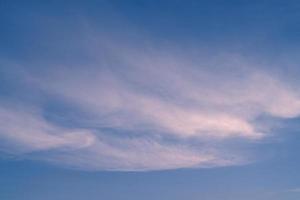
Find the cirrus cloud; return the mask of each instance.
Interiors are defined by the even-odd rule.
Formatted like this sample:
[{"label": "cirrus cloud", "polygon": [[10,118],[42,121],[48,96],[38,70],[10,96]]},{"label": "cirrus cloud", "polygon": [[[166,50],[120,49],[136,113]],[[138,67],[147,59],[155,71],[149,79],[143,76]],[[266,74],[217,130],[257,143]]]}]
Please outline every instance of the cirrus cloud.
[{"label": "cirrus cloud", "polygon": [[[298,92],[279,78],[246,62],[239,58],[239,62],[233,61],[232,57],[218,61],[207,59],[203,57],[188,56],[159,48],[147,48],[130,45],[100,42],[101,46],[96,47],[91,44],[95,58],[83,65],[64,65],[56,66],[52,63],[43,63],[45,67],[29,67],[20,76],[22,83],[34,90],[41,99],[42,103],[24,102],[17,106],[13,102],[7,106],[1,101],[0,108],[0,137],[5,141],[1,144],[7,152],[31,159],[37,159],[71,167],[89,170],[155,170],[185,168],[226,166],[247,163],[250,158],[245,158],[242,151],[232,149],[228,142],[234,140],[248,142],[262,141],[271,134],[272,124],[264,124],[259,119],[263,116],[282,118],[292,118],[300,115],[300,101]],[[72,104],[72,110],[79,111],[70,115],[67,108],[59,111],[44,108],[53,101],[65,107]],[[72,126],[67,125],[63,119],[71,120]],[[17,87],[23,88],[22,84]]]}]

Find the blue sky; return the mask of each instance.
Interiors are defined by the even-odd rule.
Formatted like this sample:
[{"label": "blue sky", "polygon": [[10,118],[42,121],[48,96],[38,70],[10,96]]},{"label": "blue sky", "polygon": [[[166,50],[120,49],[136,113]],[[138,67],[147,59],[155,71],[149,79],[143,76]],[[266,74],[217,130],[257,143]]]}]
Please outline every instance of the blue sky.
[{"label": "blue sky", "polygon": [[140,200],[154,199],[253,200],[292,200],[300,198],[299,121],[300,112],[299,65],[299,3],[295,1],[127,1],[9,1],[1,0],[0,6],[0,198],[14,200],[24,199],[35,200],[85,199]]}]

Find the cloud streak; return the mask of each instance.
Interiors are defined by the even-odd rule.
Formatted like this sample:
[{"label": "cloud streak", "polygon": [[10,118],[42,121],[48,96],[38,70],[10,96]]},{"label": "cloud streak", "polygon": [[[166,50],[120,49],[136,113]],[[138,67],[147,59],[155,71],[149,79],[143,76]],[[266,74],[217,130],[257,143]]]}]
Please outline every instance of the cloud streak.
[{"label": "cloud streak", "polygon": [[[238,57],[229,56],[225,59],[214,56],[208,59],[201,56],[193,56],[179,53],[168,49],[119,44],[115,43],[102,43],[99,36],[101,47],[91,45],[95,59],[83,65],[64,65],[56,66],[52,63],[44,63],[46,67],[29,67],[21,77],[23,82],[46,100],[41,104],[34,104],[31,108],[28,102],[24,102],[19,106],[0,104],[0,137],[5,141],[1,144],[10,153],[22,156],[26,154],[28,158],[43,160],[61,165],[88,170],[127,170],[131,171],[223,166],[243,164],[250,161],[238,150],[232,150],[228,143],[235,140],[249,143],[262,140],[271,135],[272,124],[267,125],[258,120],[263,116],[281,118],[293,118],[300,115],[300,101],[298,92],[279,78],[249,63]],[[76,115],[72,115],[72,127],[67,126],[63,121],[52,120],[44,116],[52,115],[68,119],[67,109],[58,112],[42,107],[53,100],[64,106],[72,105],[72,109],[78,111]]]},{"label": "cloud streak", "polygon": [[94,142],[95,138],[91,133],[81,130],[69,130],[58,127],[49,123],[38,114],[31,111],[18,110],[11,108],[4,107],[0,107],[0,121],[1,125],[0,132],[0,137],[15,146],[15,150],[20,153],[24,153],[32,151],[37,151],[46,150],[64,147],[65,148],[77,149],[84,148],[90,146]]}]

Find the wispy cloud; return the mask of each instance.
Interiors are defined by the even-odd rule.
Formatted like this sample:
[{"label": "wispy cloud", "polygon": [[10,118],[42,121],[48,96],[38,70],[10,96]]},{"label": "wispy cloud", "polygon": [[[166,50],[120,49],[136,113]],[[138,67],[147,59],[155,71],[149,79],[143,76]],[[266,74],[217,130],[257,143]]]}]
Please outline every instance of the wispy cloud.
[{"label": "wispy cloud", "polygon": [[44,119],[37,113],[31,110],[18,110],[11,108],[1,106],[0,109],[0,137],[5,141],[9,142],[13,148],[13,151],[20,153],[24,153],[32,151],[36,151],[54,149],[63,147],[66,148],[77,149],[84,148],[89,146],[94,143],[95,137],[89,131],[79,130],[70,130],[59,127],[52,124],[48,122]]},{"label": "wispy cloud", "polygon": [[[221,58],[217,56],[210,58],[181,54],[172,50],[155,47],[151,48],[120,44],[115,42],[101,43],[101,37],[96,38],[101,46],[90,44],[93,54],[91,61],[83,65],[76,64],[72,66],[64,65],[58,67],[51,63],[44,63],[45,67],[37,68],[31,67],[21,76],[22,80],[42,96],[51,98],[63,105],[72,105],[74,110],[79,110],[86,115],[79,114],[71,117],[78,123],[73,123],[71,127],[45,117],[45,115],[55,111],[44,109],[42,105],[34,105],[31,110],[25,101],[19,106],[0,104],[0,136],[8,145],[6,150],[21,156],[31,151],[30,157],[68,166],[94,170],[152,170],[235,165],[250,162],[247,158],[242,159],[242,153],[231,149],[226,143],[230,140],[237,139],[247,142],[262,140],[271,133],[272,124],[265,125],[258,120],[261,116],[284,118],[292,118],[300,115],[300,103],[299,94],[291,86],[272,74],[237,57]],[[63,110],[56,114],[67,117]]]}]

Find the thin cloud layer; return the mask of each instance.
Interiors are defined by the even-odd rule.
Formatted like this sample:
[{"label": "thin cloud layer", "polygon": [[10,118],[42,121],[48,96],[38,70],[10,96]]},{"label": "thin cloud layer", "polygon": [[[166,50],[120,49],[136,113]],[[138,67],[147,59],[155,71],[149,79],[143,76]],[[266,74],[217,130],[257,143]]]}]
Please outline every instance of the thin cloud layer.
[{"label": "thin cloud layer", "polygon": [[[17,106],[0,104],[0,136],[4,141],[1,145],[5,147],[5,151],[26,158],[43,160],[61,165],[88,170],[127,170],[131,171],[224,166],[241,164],[251,162],[250,158],[244,158],[242,151],[234,150],[228,145],[229,141],[237,140],[249,143],[265,139],[272,134],[272,123],[264,124],[259,120],[262,116],[281,118],[293,118],[300,115],[300,101],[298,92],[288,84],[266,71],[260,70],[260,66],[253,66],[239,58],[239,63],[230,58],[220,59],[216,56],[211,60],[196,56],[189,56],[160,48],[146,48],[129,45],[106,44],[100,43],[104,46],[96,47],[92,46],[94,59],[83,65],[66,65],[56,66],[52,63],[44,63],[46,67],[30,67],[20,75],[23,83],[34,91],[42,103],[35,103],[28,100]],[[65,108],[59,111],[45,106],[53,101]],[[77,113],[68,114],[68,106]],[[69,120],[72,126],[61,119]]]},{"label": "thin cloud layer", "polygon": [[4,107],[0,107],[0,121],[1,125],[0,132],[1,132],[0,137],[13,145],[15,149],[14,150],[19,153],[24,153],[34,151],[48,150],[52,149],[61,148],[66,148],[77,149],[84,148],[90,146],[94,142],[95,138],[92,134],[87,131],[81,130],[69,130],[61,128],[51,124],[44,119],[38,114],[31,111],[18,110],[11,108]]}]

